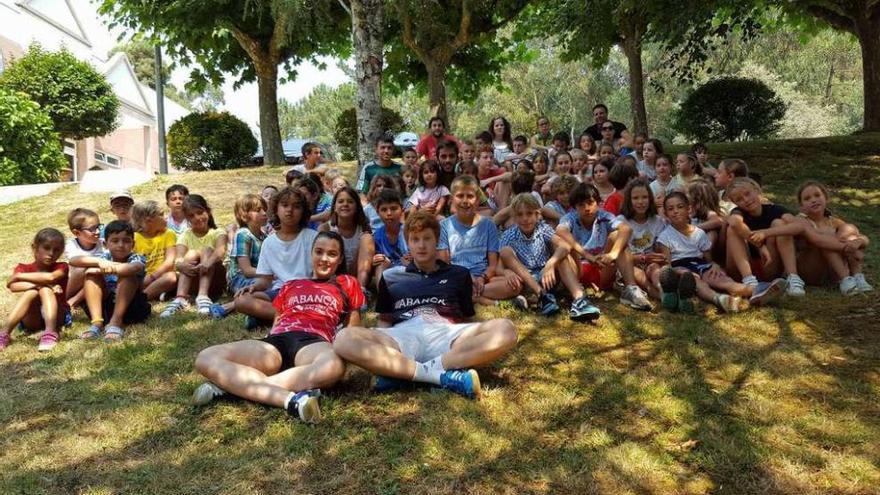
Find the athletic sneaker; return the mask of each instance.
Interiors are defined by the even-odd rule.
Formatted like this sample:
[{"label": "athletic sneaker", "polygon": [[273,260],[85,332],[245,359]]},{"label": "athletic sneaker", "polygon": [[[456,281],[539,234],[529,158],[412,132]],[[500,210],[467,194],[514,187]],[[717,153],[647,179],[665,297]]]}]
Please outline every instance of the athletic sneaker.
[{"label": "athletic sneaker", "polygon": [[289,401],[286,407],[288,415],[307,423],[313,423],[318,422],[321,418],[321,414],[319,402],[320,390],[316,389],[297,392]]},{"label": "athletic sneaker", "polygon": [[718,294],[715,301],[716,305],[726,313],[740,312],[741,311],[748,308],[748,303],[738,296],[733,296],[725,294]]},{"label": "athletic sneaker", "polygon": [[72,326],[73,324],[73,320],[72,313],[70,310],[66,310],[64,314],[62,327],[68,328]]},{"label": "athletic sneaker", "polygon": [[625,286],[621,293],[620,302],[623,304],[635,309],[646,311],[650,311],[654,308],[652,304],[648,299],[647,294],[637,285]]},{"label": "athletic sneaker", "polygon": [[481,389],[479,376],[475,370],[471,369],[465,370],[447,370],[441,376],[441,388],[451,391],[472,399],[479,399],[481,394]]},{"label": "athletic sneaker", "polygon": [[678,294],[679,284],[681,277],[679,273],[670,266],[666,266],[661,271],[659,277],[661,288],[661,306],[666,309],[673,312],[677,311],[679,307],[679,299]]},{"label": "athletic sneaker", "polygon": [[413,386],[413,382],[407,380],[378,375],[377,374],[372,388],[374,392],[383,393],[410,388]]},{"label": "athletic sneaker", "polygon": [[195,299],[198,314],[203,315],[211,315],[211,308],[214,303],[208,296],[197,296]]},{"label": "athletic sneaker", "polygon": [[10,333],[2,333],[4,334],[0,334],[0,350],[2,350],[9,346],[11,342],[11,338]]},{"label": "athletic sneaker", "polygon": [[182,310],[189,308],[190,306],[189,302],[183,298],[176,298],[168,304],[160,314],[160,318],[167,318]]},{"label": "athletic sneaker", "polygon": [[218,320],[224,319],[227,315],[226,311],[221,304],[215,303],[211,305],[209,312],[212,318]]},{"label": "athletic sneaker", "polygon": [[795,297],[801,297],[805,296],[805,282],[796,274],[789,274],[787,278],[788,287],[786,292],[788,296]]},{"label": "athletic sneaker", "polygon": [[542,316],[549,317],[557,314],[561,310],[556,299],[555,295],[549,293],[545,293],[540,296],[538,303],[539,312]]},{"label": "athletic sneaker", "polygon": [[692,299],[696,294],[696,276],[689,272],[680,274],[677,291],[678,301],[678,311],[684,313],[693,313],[695,309]]},{"label": "athletic sneaker", "polygon": [[778,278],[770,282],[759,282],[753,286],[753,293],[748,301],[751,306],[761,306],[766,305],[784,294],[788,286],[787,280]]},{"label": "athletic sneaker", "polygon": [[579,322],[590,322],[599,318],[601,313],[598,307],[597,307],[585,296],[576,299],[572,302],[569,314],[570,319]]},{"label": "athletic sneaker", "polygon": [[867,281],[865,277],[864,273],[858,273],[852,276],[856,279],[857,288],[859,292],[862,293],[872,292],[874,289]]},{"label": "athletic sneaker", "polygon": [[198,386],[193,393],[192,400],[193,405],[202,406],[207,404],[218,398],[225,396],[227,393],[211,382],[205,382]]},{"label": "athletic sneaker", "polygon": [[41,336],[39,342],[38,347],[38,351],[48,351],[55,347],[60,339],[60,335],[56,332],[50,331],[44,331]]},{"label": "athletic sneaker", "polygon": [[839,287],[840,292],[842,295],[849,296],[855,295],[859,293],[858,284],[857,279],[853,276],[847,276],[840,280]]},{"label": "athletic sneaker", "polygon": [[521,295],[518,295],[511,300],[512,305],[517,309],[522,311],[526,311],[529,309],[528,302],[525,296]]}]

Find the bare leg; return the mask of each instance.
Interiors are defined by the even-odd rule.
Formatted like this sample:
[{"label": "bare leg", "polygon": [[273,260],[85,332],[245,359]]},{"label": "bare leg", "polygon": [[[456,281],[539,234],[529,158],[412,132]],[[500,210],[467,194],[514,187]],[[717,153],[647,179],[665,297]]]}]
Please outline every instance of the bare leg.
[{"label": "bare leg", "polygon": [[737,274],[742,278],[753,275],[749,262],[750,258],[749,252],[746,241],[737,235],[733,229],[728,228],[727,237],[727,249],[726,272],[730,274]]},{"label": "bare leg", "polygon": [[369,279],[372,268],[372,260],[375,253],[375,245],[372,236],[366,235],[362,235],[359,244],[357,258],[357,273],[356,275],[361,286],[365,288],[369,287]]},{"label": "bare leg", "polygon": [[741,283],[735,281],[725,274],[711,279],[707,274],[709,272],[705,272],[698,280],[704,282],[710,287],[715,290],[736,296],[745,297],[750,297],[753,292],[753,288]]},{"label": "bare leg", "polygon": [[41,287],[39,290],[39,295],[41,306],[40,310],[45,326],[46,331],[57,333],[58,325],[58,312],[59,310],[56,295],[52,289],[48,287]]},{"label": "bare leg", "polygon": [[501,277],[495,277],[483,286],[482,297],[495,301],[509,299],[514,297],[519,293],[508,285],[505,279]]},{"label": "bare leg", "polygon": [[[785,274],[790,275],[797,275],[797,263],[794,239],[792,236],[778,236],[775,238],[776,242],[776,247],[784,269]],[[781,219],[777,219],[772,222],[771,226],[775,227],[787,225],[785,221]]]},{"label": "bare leg", "polygon": [[274,346],[257,340],[248,340],[210,347],[200,352],[196,360],[196,369],[204,376],[225,391],[242,398],[277,407],[284,407],[287,397],[293,392],[332,385],[342,377],[346,366],[333,352],[329,343],[316,343],[303,348],[295,358],[295,367],[278,374],[282,361],[282,357]]},{"label": "bare leg", "polygon": [[501,248],[500,255],[505,267],[511,270],[518,275],[523,282],[524,287],[529,289],[536,294],[542,294],[543,290],[539,283],[534,278],[524,265],[520,262],[512,248],[506,246]]},{"label": "bare leg", "polygon": [[25,317],[31,310],[35,303],[39,298],[39,293],[37,289],[30,289],[20,293],[20,297],[16,301],[12,309],[9,313],[5,322],[0,329],[0,334],[9,334]]},{"label": "bare leg", "polygon": [[[179,273],[178,280],[177,293],[176,297],[185,299],[189,299],[189,295],[194,281],[198,278],[198,275],[192,276],[186,275],[183,273]],[[198,264],[200,257],[199,253],[194,250],[189,250],[184,256],[183,262],[190,265],[194,265]]]},{"label": "bare leg", "polygon": [[213,279],[217,264],[213,264],[204,273],[199,274],[198,289],[197,297],[208,297],[212,284]]},{"label": "bare leg", "polygon": [[148,299],[149,300],[157,300],[160,296],[162,294],[174,289],[177,285],[178,281],[177,273],[171,271],[165,273],[144,288],[144,292]]},{"label": "bare leg", "polygon": [[139,281],[134,277],[119,277],[117,285],[114,310],[110,319],[107,323],[108,326],[113,326],[122,327],[125,314],[135,295],[139,287]]},{"label": "bare leg", "polygon": [[507,319],[493,319],[473,326],[464,331],[452,344],[450,350],[442,356],[442,364],[445,369],[459,369],[485,366],[495,361],[512,349],[516,345],[518,337],[512,322]]},{"label": "bare leg", "polygon": [[566,256],[558,265],[559,270],[558,274],[563,284],[569,292],[573,299],[578,299],[584,296],[584,289],[579,279],[579,266],[577,266],[577,262],[570,256]]},{"label": "bare leg", "polygon": [[103,328],[104,324],[103,305],[104,279],[102,274],[95,273],[87,275],[84,284],[85,301],[91,318],[91,323]]},{"label": "bare leg", "polygon": [[82,290],[85,278],[85,269],[80,267],[69,267],[68,281],[66,289],[66,294],[69,295],[68,304],[70,307],[74,307],[82,301],[84,297],[84,294]]},{"label": "bare leg", "polygon": [[343,359],[362,368],[374,374],[406,380],[412,380],[416,370],[416,362],[402,354],[395,340],[379,332],[360,327],[349,327],[342,330],[337,336],[333,346],[334,351]]},{"label": "bare leg", "polygon": [[245,294],[236,299],[235,304],[235,309],[240,313],[264,320],[273,320],[275,317],[275,310],[272,304],[264,293],[257,293],[253,294]]}]

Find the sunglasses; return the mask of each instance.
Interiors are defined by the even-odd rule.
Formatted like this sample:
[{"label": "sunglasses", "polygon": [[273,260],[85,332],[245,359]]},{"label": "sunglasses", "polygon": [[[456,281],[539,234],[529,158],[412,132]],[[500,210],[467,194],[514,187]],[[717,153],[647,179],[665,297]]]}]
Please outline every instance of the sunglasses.
[{"label": "sunglasses", "polygon": [[95,226],[86,228],[81,228],[76,230],[78,230],[94,234],[99,233],[100,229],[100,228],[99,224]]}]

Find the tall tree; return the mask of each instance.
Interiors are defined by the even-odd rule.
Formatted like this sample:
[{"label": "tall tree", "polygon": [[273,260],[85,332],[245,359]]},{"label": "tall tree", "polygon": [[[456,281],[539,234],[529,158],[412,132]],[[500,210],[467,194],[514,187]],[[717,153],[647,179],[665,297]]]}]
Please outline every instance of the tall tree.
[{"label": "tall tree", "polygon": [[807,13],[829,24],[835,29],[850,33],[857,38],[861,49],[863,72],[864,110],[863,131],[880,131],[880,2],[872,0],[783,0],[783,6]]},{"label": "tall tree", "polygon": [[461,0],[452,2],[431,0],[390,0],[389,8],[399,26],[399,44],[392,43],[392,52],[404,48],[411,52],[421,67],[414,71],[408,54],[398,53],[389,54],[390,69],[407,75],[411,80],[425,77],[432,115],[447,119],[447,81],[450,69],[457,68],[459,77],[463,79],[464,92],[474,97],[487,80],[497,82],[502,58],[508,48],[496,42],[496,33],[523,10],[529,2],[525,0]]},{"label": "tall tree", "polygon": [[357,158],[361,166],[374,157],[374,144],[383,132],[381,123],[382,103],[382,93],[381,88],[383,64],[385,27],[384,22],[384,0],[350,0],[350,11],[352,22],[352,34],[355,62],[355,80],[357,87],[356,103],[355,107],[357,123]]},{"label": "tall tree", "polygon": [[648,122],[645,100],[645,78],[642,57],[645,44],[653,41],[671,51],[680,50],[688,54],[686,59],[691,62],[704,59],[703,53],[712,46],[706,40],[728,32],[731,22],[741,22],[750,10],[738,5],[734,0],[716,0],[708,1],[684,0],[537,0],[523,22],[521,31],[531,36],[551,34],[562,44],[564,60],[575,60],[588,57],[596,68],[604,66],[613,47],[618,46],[627,58],[628,66],[632,126],[636,132],[648,132]]},{"label": "tall tree", "polygon": [[185,0],[103,0],[100,11],[112,16],[116,22],[136,31],[148,31],[152,42],[160,42],[172,58],[184,64],[198,64],[191,74],[191,86],[204,89],[208,82],[218,84],[231,75],[237,75],[236,85],[255,80],[258,86],[261,142],[266,163],[273,164],[284,163],[278,119],[277,90],[280,66],[286,78],[293,79],[297,74],[294,67],[305,59],[316,61],[316,57],[327,54],[344,53],[348,44],[349,21],[340,4],[333,0],[204,0],[196,2]]}]

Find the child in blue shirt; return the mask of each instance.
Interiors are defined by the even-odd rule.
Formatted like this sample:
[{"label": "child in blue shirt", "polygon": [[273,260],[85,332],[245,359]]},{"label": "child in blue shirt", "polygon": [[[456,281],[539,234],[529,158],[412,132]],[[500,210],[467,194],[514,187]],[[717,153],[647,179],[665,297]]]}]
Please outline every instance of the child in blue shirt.
[{"label": "child in blue shirt", "polygon": [[527,309],[528,302],[523,293],[530,292],[538,296],[538,309],[543,316],[551,316],[560,310],[552,290],[561,281],[569,291],[574,301],[569,316],[577,322],[587,318],[587,314],[582,311],[585,306],[585,297],[583,287],[578,280],[574,264],[569,257],[570,247],[552,228],[541,220],[540,205],[535,197],[528,193],[521,193],[512,199],[511,208],[514,217],[515,225],[505,231],[501,238],[501,257],[505,268],[505,277],[509,285],[520,293],[514,300],[514,304],[521,309]]},{"label": "child in blue shirt", "polygon": [[473,177],[463,175],[456,178],[452,184],[452,204],[455,214],[440,222],[441,229],[438,245],[438,256],[445,261],[468,268],[473,280],[475,302],[487,305],[494,305],[499,300],[508,299],[518,294],[508,284],[504,277],[497,277],[496,270],[498,261],[499,239],[497,228],[491,219],[476,214],[479,203],[479,185]]},{"label": "child in blue shirt", "polygon": [[403,231],[403,207],[401,195],[396,189],[383,189],[376,200],[375,205],[383,224],[374,231],[375,252],[372,263],[375,269],[374,282],[377,285],[384,270],[394,266],[407,265],[411,259]]},{"label": "child in blue shirt", "polygon": [[[91,326],[80,337],[84,339],[94,339],[100,337],[102,333],[106,341],[119,341],[124,335],[123,325],[142,322],[150,316],[151,308],[143,289],[143,281],[146,274],[146,260],[144,256],[133,252],[134,240],[134,229],[128,221],[114,220],[105,226],[106,250],[101,256],[85,256],[75,257],[70,261],[71,265],[86,268],[86,279],[84,284],[86,311],[91,320]],[[110,317],[105,327],[105,315]]]}]

